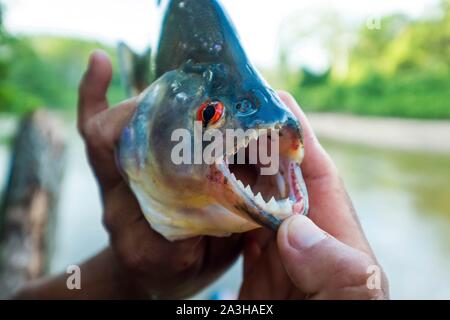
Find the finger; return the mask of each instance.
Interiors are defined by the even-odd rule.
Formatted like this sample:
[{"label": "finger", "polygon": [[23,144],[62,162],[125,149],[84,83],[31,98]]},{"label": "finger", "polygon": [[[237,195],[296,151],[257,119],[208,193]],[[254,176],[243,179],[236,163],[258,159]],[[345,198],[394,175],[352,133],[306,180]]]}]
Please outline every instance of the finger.
[{"label": "finger", "polygon": [[128,225],[134,225],[141,222],[140,220],[144,220],[148,224],[143,216],[139,205],[131,190],[125,182],[123,182],[106,192],[103,196],[104,207],[103,224],[109,232],[113,233],[121,229]]},{"label": "finger", "polygon": [[336,168],[333,162],[316,137],[308,120],[303,112],[293,97],[288,93],[284,92],[280,92],[280,97],[298,118],[303,126],[304,132],[305,156],[302,166],[302,172],[309,191],[310,203],[309,217],[320,227],[348,245],[361,250],[373,256],[373,253],[365,237],[351,200],[348,195],[344,185],[339,176]]},{"label": "finger", "polygon": [[98,114],[93,118],[92,118],[86,123],[84,140],[88,145],[107,150],[114,151],[124,128],[130,121],[133,115],[137,105],[137,98],[132,98],[123,102],[117,106],[103,111]]},{"label": "finger", "polygon": [[270,243],[274,241],[276,235],[273,231],[266,228],[259,228],[245,233],[244,238],[244,275],[250,273],[256,262],[262,252],[266,251],[267,247]]},{"label": "finger", "polygon": [[243,276],[245,277],[249,275],[256,266],[256,263],[262,252],[261,248],[258,244],[257,240],[252,237],[248,235],[244,235],[243,264]]},{"label": "finger", "polygon": [[302,172],[305,179],[320,179],[324,177],[330,176],[334,177],[337,176],[337,171],[332,161],[329,156],[320,144],[309,122],[304,113],[293,97],[287,92],[280,91],[279,95],[282,100],[291,110],[299,120],[302,126],[304,134],[304,140],[305,156],[302,165]]},{"label": "finger", "polygon": [[286,273],[280,260],[275,238],[266,245],[266,247],[255,260],[250,272],[244,273],[243,281],[240,292],[240,299],[287,299],[291,292],[292,286],[291,281]]},{"label": "finger", "polygon": [[[192,238],[177,242],[171,242],[162,237],[159,233],[151,229],[150,225],[143,219],[141,223],[137,223],[120,226],[116,226],[115,230],[110,233],[110,240],[121,263],[127,270],[131,277],[135,277],[139,279],[145,278],[152,287],[152,294],[163,297],[167,292],[167,287],[178,289],[169,294],[176,295],[180,295],[184,294],[184,289],[180,287],[181,283],[188,282],[192,283],[194,278],[201,272],[203,261],[202,257],[205,255],[205,242],[201,241],[201,237]],[[155,272],[148,272],[152,270]]]},{"label": "finger", "polygon": [[383,293],[377,289],[372,290],[367,286],[368,274],[368,268],[375,264],[370,256],[347,245],[330,236],[314,224],[311,220],[304,216],[297,215],[290,218],[283,223],[278,233],[277,241],[281,259],[285,268],[291,279],[298,288],[312,298],[325,298],[329,299],[344,298],[369,299],[382,297]]},{"label": "finger", "polygon": [[85,126],[84,133],[84,138],[87,148],[90,162],[100,183],[102,190],[105,191],[115,186],[122,179],[116,165],[115,154],[115,149],[123,129],[130,120],[134,113],[137,103],[135,98],[124,102],[116,107],[105,110],[89,120]]},{"label": "finger", "polygon": [[107,90],[112,77],[112,68],[110,60],[106,53],[97,49],[91,55],[89,61],[88,68],[81,81],[79,89],[78,112],[78,129],[83,133],[85,125],[90,118],[102,111],[108,108],[108,104],[106,96]]},{"label": "finger", "polygon": [[[182,256],[183,260],[177,261],[173,267],[182,269],[198,259],[199,255],[199,251],[203,251],[199,247],[202,237],[196,237],[185,240],[172,242],[163,237],[161,234],[151,228],[151,226],[142,213],[140,206],[126,183],[122,182],[105,194],[103,223],[114,241],[117,242],[117,249],[121,255],[125,260],[130,259],[126,263],[135,268],[143,267],[150,264],[155,265],[159,263],[166,264],[170,260],[174,262]],[[167,252],[172,252],[168,256]]]}]

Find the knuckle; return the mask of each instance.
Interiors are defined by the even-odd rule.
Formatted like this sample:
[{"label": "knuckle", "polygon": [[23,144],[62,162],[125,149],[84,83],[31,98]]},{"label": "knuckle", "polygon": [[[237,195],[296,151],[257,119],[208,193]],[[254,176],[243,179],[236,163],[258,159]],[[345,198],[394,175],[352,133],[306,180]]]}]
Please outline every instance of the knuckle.
[{"label": "knuckle", "polygon": [[80,135],[84,140],[86,136],[86,130],[87,132],[85,124],[81,121],[79,120],[77,123],[77,130]]},{"label": "knuckle", "polygon": [[363,253],[356,253],[358,254],[345,256],[337,261],[334,266],[334,271],[330,278],[330,282],[326,285],[330,291],[331,297],[336,297],[350,299],[366,300],[377,299],[377,290],[370,290],[367,284],[368,275],[366,272],[367,268],[370,264]]},{"label": "knuckle", "polygon": [[114,219],[114,215],[107,211],[104,214],[102,217],[102,223],[105,228],[108,232],[112,232],[115,230],[114,225],[115,227]]},{"label": "knuckle", "polygon": [[361,252],[359,252],[352,256],[347,256],[340,259],[336,265],[335,274],[337,278],[344,282],[343,285],[366,285],[367,281],[368,275],[367,271],[370,266],[374,264],[373,260],[366,254]]},{"label": "knuckle", "polygon": [[[334,279],[337,279],[336,287],[343,289],[346,288],[354,288],[350,290],[360,299],[376,300],[388,298],[387,289],[387,279],[381,267],[366,253],[360,252],[354,256],[344,257],[336,264],[335,275]],[[376,281],[380,285],[378,286],[369,285],[372,276],[379,277]],[[377,274],[371,273],[371,269],[376,266]]]},{"label": "knuckle", "polygon": [[145,267],[147,263],[145,257],[142,252],[135,247],[130,245],[130,239],[129,237],[123,240],[116,244],[116,249],[117,255],[122,265],[128,270],[132,272],[145,272],[146,268]]},{"label": "knuckle", "polygon": [[114,205],[111,201],[111,197],[109,193],[105,194],[103,194],[104,212],[102,216],[102,223],[105,228],[108,232],[113,233],[116,231],[116,213],[114,209]]},{"label": "knuckle", "polygon": [[86,141],[90,144],[91,144],[95,141],[98,136],[98,133],[97,126],[93,125],[93,122],[88,122],[84,127],[84,133]]},{"label": "knuckle", "polygon": [[88,146],[93,147],[100,146],[104,140],[104,135],[102,131],[99,126],[98,122],[96,118],[94,118],[89,121],[83,124],[80,124],[79,129],[82,136],[85,142]]},{"label": "knuckle", "polygon": [[137,252],[132,251],[130,252],[126,252],[122,253],[122,261],[126,268],[130,270],[137,271],[143,270],[142,269],[143,263],[143,259],[141,255]]}]

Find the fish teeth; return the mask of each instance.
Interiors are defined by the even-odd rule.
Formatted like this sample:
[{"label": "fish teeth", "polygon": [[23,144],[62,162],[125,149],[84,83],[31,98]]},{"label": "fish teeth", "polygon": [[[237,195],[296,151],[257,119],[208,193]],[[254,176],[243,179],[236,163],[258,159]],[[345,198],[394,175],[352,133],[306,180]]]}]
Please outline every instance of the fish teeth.
[{"label": "fish teeth", "polygon": [[244,189],[245,188],[243,183],[239,180],[237,180],[237,183],[241,189]]},{"label": "fish teeth", "polygon": [[292,204],[290,200],[289,199],[285,199],[285,200],[278,202],[279,208],[280,213],[282,214],[286,214],[286,215],[291,213],[292,209]]},{"label": "fish teeth", "polygon": [[228,150],[225,151],[226,157],[232,157],[239,152],[239,150],[243,148],[247,148],[251,141],[253,140],[257,140],[258,138],[262,133],[268,131],[265,129],[251,129],[250,131],[246,132],[246,134],[242,142],[239,143],[235,145]]},{"label": "fish teeth", "polygon": [[231,172],[230,176],[232,179],[236,181],[237,180],[233,172],[232,174]]},{"label": "fish teeth", "polygon": [[255,197],[255,202],[260,206],[264,208],[266,207],[266,203],[263,198],[260,192],[258,192],[258,193]]},{"label": "fish teeth", "polygon": [[[304,199],[301,199],[298,203],[297,201],[297,204],[299,207],[300,205],[303,210],[304,212],[304,205],[305,207]],[[297,212],[300,213],[304,213],[302,212]]]},{"label": "fish teeth", "polygon": [[275,212],[277,211],[279,207],[277,202],[273,196],[272,197],[268,203],[268,207],[270,211]]},{"label": "fish teeth", "polygon": [[245,190],[245,191],[250,197],[254,197],[253,191],[252,190],[250,186],[251,185],[247,185],[244,190]]}]

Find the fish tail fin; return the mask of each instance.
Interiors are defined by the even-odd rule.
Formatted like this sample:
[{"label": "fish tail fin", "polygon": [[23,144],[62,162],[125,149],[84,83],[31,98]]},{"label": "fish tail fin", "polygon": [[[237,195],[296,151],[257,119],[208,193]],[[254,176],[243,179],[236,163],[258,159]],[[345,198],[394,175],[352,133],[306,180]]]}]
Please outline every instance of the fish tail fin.
[{"label": "fish tail fin", "polygon": [[127,95],[129,97],[135,96],[144,90],[152,81],[151,62],[151,55],[152,51],[150,46],[142,55],[133,52],[124,42],[120,42],[117,49],[120,73],[120,76]]}]

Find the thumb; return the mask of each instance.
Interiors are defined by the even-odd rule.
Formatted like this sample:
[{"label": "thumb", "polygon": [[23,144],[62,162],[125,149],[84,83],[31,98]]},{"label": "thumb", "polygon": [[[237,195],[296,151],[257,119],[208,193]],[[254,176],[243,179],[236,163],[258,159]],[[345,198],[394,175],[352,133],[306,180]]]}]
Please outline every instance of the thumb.
[{"label": "thumb", "polygon": [[309,218],[297,214],[283,222],[278,233],[277,242],[282,262],[290,278],[297,288],[312,298],[333,299],[346,299],[353,298],[362,299],[377,298],[380,293],[379,290],[370,290],[366,280],[372,275],[368,273],[369,267],[375,264],[370,256],[343,243],[329,235],[314,224]]}]

